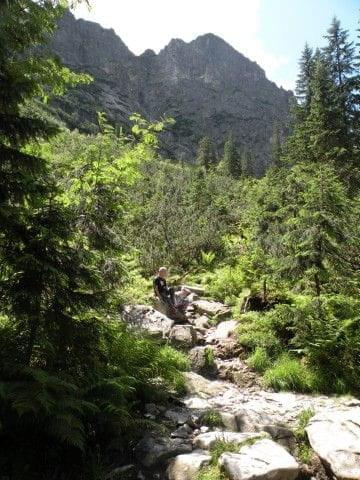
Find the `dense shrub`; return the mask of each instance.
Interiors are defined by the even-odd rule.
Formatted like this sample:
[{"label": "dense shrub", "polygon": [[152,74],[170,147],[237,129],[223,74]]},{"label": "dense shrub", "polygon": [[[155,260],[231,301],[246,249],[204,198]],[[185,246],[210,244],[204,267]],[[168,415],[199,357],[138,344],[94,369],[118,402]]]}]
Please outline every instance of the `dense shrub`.
[{"label": "dense shrub", "polygon": [[288,390],[304,392],[308,392],[313,391],[316,387],[315,377],[314,373],[310,371],[308,367],[299,360],[290,356],[289,354],[285,353],[280,356],[273,366],[269,368],[265,371],[264,378],[265,385],[266,385],[277,390]]}]

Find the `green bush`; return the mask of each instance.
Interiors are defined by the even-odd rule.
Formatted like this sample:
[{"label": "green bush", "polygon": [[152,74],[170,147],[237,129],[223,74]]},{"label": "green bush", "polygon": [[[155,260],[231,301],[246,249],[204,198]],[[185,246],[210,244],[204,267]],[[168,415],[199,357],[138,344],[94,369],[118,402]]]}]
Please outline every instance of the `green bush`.
[{"label": "green bush", "polygon": [[216,299],[227,303],[231,305],[235,304],[244,287],[244,281],[242,271],[239,266],[225,266],[214,271],[214,273],[208,285],[209,294]]},{"label": "green bush", "polygon": [[267,315],[259,312],[250,312],[241,316],[237,330],[237,338],[239,343],[247,348],[251,351],[255,351],[256,348],[262,348],[267,354],[271,358],[277,357],[281,352],[283,347],[280,340],[276,335],[272,327],[272,324],[268,319]]},{"label": "green bush", "polygon": [[267,386],[275,389],[276,390],[287,390],[303,392],[309,392],[316,389],[316,378],[313,372],[310,371],[308,367],[303,364],[296,358],[292,358],[289,354],[286,353],[281,355],[274,365],[274,366],[266,370],[264,374],[264,381]]},{"label": "green bush", "polygon": [[268,355],[266,351],[263,347],[257,347],[253,353],[248,357],[247,362],[248,365],[255,370],[260,373],[264,373],[266,369],[268,369],[269,368],[271,364],[271,360]]},{"label": "green bush", "polygon": [[293,308],[295,323],[295,337],[292,344],[306,356],[310,365],[321,379],[321,390],[343,393],[349,390],[360,391],[360,318],[359,314],[360,304],[359,300],[341,295],[331,295],[318,298],[302,297]]}]

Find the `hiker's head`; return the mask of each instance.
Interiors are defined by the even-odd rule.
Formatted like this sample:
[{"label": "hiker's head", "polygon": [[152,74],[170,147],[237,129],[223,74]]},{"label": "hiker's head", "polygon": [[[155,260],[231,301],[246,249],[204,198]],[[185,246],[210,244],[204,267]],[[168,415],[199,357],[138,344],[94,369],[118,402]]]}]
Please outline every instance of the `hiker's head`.
[{"label": "hiker's head", "polygon": [[158,273],[158,275],[162,278],[166,278],[168,274],[167,268],[165,267],[160,267]]}]

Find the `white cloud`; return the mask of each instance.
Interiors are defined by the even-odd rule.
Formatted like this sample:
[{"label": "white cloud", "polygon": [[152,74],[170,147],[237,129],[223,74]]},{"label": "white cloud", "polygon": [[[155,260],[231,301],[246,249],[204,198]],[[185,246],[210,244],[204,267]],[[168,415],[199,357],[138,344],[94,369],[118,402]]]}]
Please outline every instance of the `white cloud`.
[{"label": "white cloud", "polygon": [[266,72],[270,79],[279,82],[277,73],[280,68],[288,63],[288,58],[275,54],[261,44],[260,39],[260,0],[194,0],[184,0],[177,2],[166,0],[137,0],[130,2],[124,2],[120,0],[90,0],[92,5],[90,13],[84,5],[77,8],[75,12],[76,16],[98,22],[106,28],[113,28],[134,54],[141,54],[145,49],[150,48],[157,52],[167,44],[171,38],[180,38],[186,41],[191,41],[199,35],[211,32],[221,37],[239,51],[259,64]]}]

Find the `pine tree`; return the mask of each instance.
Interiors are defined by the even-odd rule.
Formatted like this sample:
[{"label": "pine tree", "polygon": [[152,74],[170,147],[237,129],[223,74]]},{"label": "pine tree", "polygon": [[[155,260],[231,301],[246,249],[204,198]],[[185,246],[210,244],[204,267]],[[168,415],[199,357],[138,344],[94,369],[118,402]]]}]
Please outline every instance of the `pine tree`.
[{"label": "pine tree", "polygon": [[213,145],[209,137],[205,136],[199,141],[197,156],[197,164],[205,169],[205,171],[209,171],[212,166],[216,164],[216,158]]},{"label": "pine tree", "polygon": [[300,70],[296,84],[296,95],[299,102],[300,102],[301,108],[300,110],[303,112],[302,118],[306,117],[309,112],[311,97],[311,81],[313,73],[314,64],[313,51],[306,42],[299,63]]},{"label": "pine tree", "polygon": [[253,176],[253,172],[251,154],[247,151],[244,149],[241,154],[240,163],[241,161],[241,168],[242,176],[245,177],[249,177]]},{"label": "pine tree", "polygon": [[347,246],[347,234],[350,205],[344,188],[333,167],[327,164],[316,165],[312,164],[298,164],[290,171],[286,181],[287,198],[284,203],[281,213],[283,229],[282,236],[282,243],[285,248],[283,256],[279,256],[277,260],[281,274],[287,276],[291,282],[293,279],[304,288],[309,288],[318,296],[325,291],[331,289],[331,279],[338,277],[346,278],[347,274],[343,259]]},{"label": "pine tree", "polygon": [[[72,216],[71,209],[65,208],[57,200],[57,187],[54,183],[47,164],[43,159],[23,152],[23,147],[30,140],[46,139],[57,132],[57,128],[40,118],[23,116],[21,108],[25,102],[40,95],[59,93],[69,84],[77,83],[81,78],[60,65],[54,59],[42,56],[34,47],[46,41],[50,33],[55,29],[57,19],[64,11],[64,2],[38,2],[14,0],[0,4],[0,159],[0,220],[2,227],[0,238],[0,256],[1,260],[0,289],[3,311],[7,313],[21,333],[22,343],[21,364],[32,365],[34,348],[38,344],[38,350],[49,341],[55,327],[65,326],[73,314],[81,309],[80,305],[88,303],[79,286],[92,276],[85,266],[87,253],[80,260],[80,254],[72,245],[71,230]],[[87,301],[92,302],[91,294]]]},{"label": "pine tree", "polygon": [[224,145],[224,150],[223,157],[222,161],[226,172],[234,178],[236,179],[240,178],[242,172],[241,163],[241,159],[238,153],[237,147],[231,134],[226,141]]},{"label": "pine tree", "polygon": [[[334,81],[338,87],[345,87],[354,70],[354,53],[353,42],[349,42],[348,38],[349,36],[348,31],[341,28],[340,22],[335,16],[328,31],[328,33],[325,37],[329,43],[323,49],[324,56],[330,67],[332,76]],[[342,88],[343,91],[347,89]]]},{"label": "pine tree", "polygon": [[339,104],[337,92],[331,77],[331,71],[328,63],[321,59],[318,59],[314,67],[314,73],[311,82],[312,96],[308,118],[304,122],[304,127],[308,141],[307,149],[308,155],[308,160],[315,162],[336,161],[342,167],[348,153],[346,146],[346,141],[343,127],[341,107]]},{"label": "pine tree", "polygon": [[271,140],[272,149],[271,154],[272,165],[276,167],[280,167],[282,164],[282,159],[281,161],[283,150],[282,146],[281,133],[280,129],[278,125],[276,125],[274,129],[274,133]]},{"label": "pine tree", "polygon": [[354,74],[355,66],[353,42],[349,41],[348,31],[341,28],[340,22],[335,16],[326,36],[328,42],[327,46],[323,48],[323,54],[325,59],[329,66],[331,75],[336,88],[336,92],[337,100],[341,109],[343,119],[342,132],[344,145],[350,150],[354,124],[354,115],[356,115],[356,101],[353,94],[354,86]]}]

